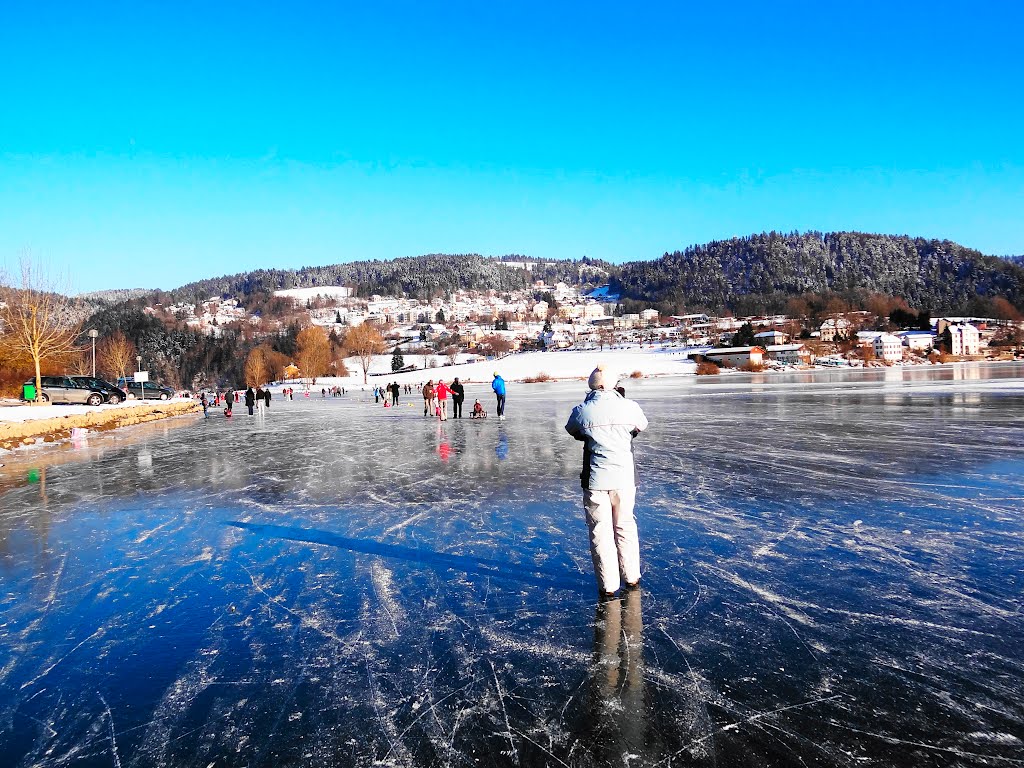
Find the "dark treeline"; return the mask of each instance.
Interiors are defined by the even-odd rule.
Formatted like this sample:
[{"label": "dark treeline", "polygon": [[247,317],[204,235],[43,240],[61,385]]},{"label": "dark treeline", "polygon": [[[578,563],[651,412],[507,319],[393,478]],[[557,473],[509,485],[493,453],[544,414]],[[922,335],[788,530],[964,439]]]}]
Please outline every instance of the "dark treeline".
[{"label": "dark treeline", "polygon": [[[154,380],[178,388],[199,388],[224,385],[240,386],[244,379],[244,362],[250,350],[262,342],[271,348],[291,357],[295,352],[299,324],[290,325],[268,338],[257,338],[237,327],[222,328],[216,337],[200,333],[177,321],[163,321],[143,311],[144,302],[137,298],[129,301],[102,308],[89,317],[85,327],[98,329],[102,338],[119,331],[134,343],[145,369],[149,370]],[[88,341],[83,337],[83,346]]]},{"label": "dark treeline", "polygon": [[[789,298],[809,294],[836,296],[851,304],[862,304],[872,293],[898,297],[914,307],[928,307],[940,313],[986,314],[994,297],[1003,297],[1018,308],[1024,308],[1024,257],[991,257],[949,241],[851,232],[770,233],[687,247],[652,261],[633,261],[619,266],[587,258],[552,262],[519,255],[486,257],[475,254],[432,254],[386,261],[376,260],[285,270],[260,270],[194,282],[171,291],[150,293],[151,303],[197,302],[213,297],[236,297],[252,312],[274,316],[284,305],[272,292],[283,289],[339,285],[351,287],[357,296],[388,295],[430,300],[459,290],[522,290],[539,280],[552,284],[560,280],[585,290],[607,282],[625,298],[657,307],[665,313],[701,310],[717,313],[728,310],[742,315],[785,311]],[[531,263],[532,270],[504,265],[501,261]]]},{"label": "dark treeline", "polygon": [[675,312],[702,310],[717,312],[729,310],[742,315],[784,311],[790,298],[806,294],[835,295],[852,304],[861,304],[873,293],[902,298],[912,307],[928,307],[940,313],[985,315],[992,309],[992,300],[1001,296],[1020,309],[1024,307],[1024,266],[1012,260],[989,256],[949,241],[847,232],[822,234],[817,232],[784,234],[772,232],[691,247],[665,255],[658,260],[626,263],[612,276],[612,286],[630,299],[650,302]]}]

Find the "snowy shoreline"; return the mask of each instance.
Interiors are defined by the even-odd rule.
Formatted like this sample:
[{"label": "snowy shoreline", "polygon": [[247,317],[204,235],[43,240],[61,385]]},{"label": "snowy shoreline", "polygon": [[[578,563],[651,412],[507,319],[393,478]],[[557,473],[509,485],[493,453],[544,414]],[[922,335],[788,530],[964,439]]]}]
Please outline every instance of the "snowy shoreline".
[{"label": "snowy shoreline", "polygon": [[169,401],[128,401],[122,404],[100,406],[70,405],[66,406],[52,405],[21,405],[4,408],[0,413],[0,450],[11,450],[40,443],[55,443],[94,431],[103,431],[198,412],[199,404],[194,400],[176,398]]},{"label": "snowy shoreline", "polygon": [[[469,356],[472,361],[390,372],[391,355],[376,356],[371,362],[367,381],[363,383],[363,374],[356,358],[347,358],[349,376],[318,376],[313,384],[303,379],[273,382],[270,389],[277,394],[285,387],[318,389],[337,386],[356,391],[365,391],[394,382],[404,385],[421,385],[428,380],[450,382],[456,377],[465,384],[489,384],[496,372],[508,382],[522,386],[534,383],[584,381],[599,363],[629,385],[628,380],[694,378],[696,365],[686,351],[657,349],[651,350],[629,349],[599,351],[583,350],[567,350],[517,353],[498,359],[480,361]],[[975,369],[986,366],[1024,366],[1020,361],[970,361],[964,362],[904,365],[897,364],[889,367],[825,367],[769,369],[753,374],[724,367],[718,376],[700,377],[705,379],[722,380],[752,376],[779,377],[779,383],[796,387],[805,386],[837,374],[860,375],[882,372],[888,373]],[[0,401],[0,429],[11,423],[97,414],[114,410],[153,407],[154,401],[130,400],[117,405],[28,405],[17,401]],[[165,403],[190,403],[198,408],[198,402],[177,397]],[[420,356],[406,355],[407,362],[422,362]],[[925,383],[907,379],[906,383],[911,386]]]}]

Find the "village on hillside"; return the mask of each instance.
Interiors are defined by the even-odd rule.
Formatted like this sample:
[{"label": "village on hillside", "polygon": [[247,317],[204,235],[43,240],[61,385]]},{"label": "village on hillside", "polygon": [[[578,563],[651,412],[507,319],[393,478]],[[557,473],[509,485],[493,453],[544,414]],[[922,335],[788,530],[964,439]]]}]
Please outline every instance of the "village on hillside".
[{"label": "village on hillside", "polygon": [[173,318],[202,333],[215,336],[227,329],[241,329],[257,338],[278,333],[289,324],[315,325],[340,338],[351,328],[366,324],[374,326],[386,340],[389,354],[434,355],[455,362],[471,362],[521,351],[655,349],[670,350],[721,368],[755,370],[817,366],[877,366],[963,360],[1010,359],[1021,354],[1024,323],[999,318],[926,316],[905,312],[886,317],[864,310],[837,312],[823,319],[782,315],[742,317],[713,316],[703,313],[663,316],[654,308],[622,313],[619,298],[604,285],[585,294],[561,281],[550,286],[538,280],[528,291],[463,291],[430,300],[376,295],[359,299],[350,287],[336,286],[276,290],[274,313],[249,313],[237,299],[213,297],[202,303],[147,307],[146,312],[158,317]]}]

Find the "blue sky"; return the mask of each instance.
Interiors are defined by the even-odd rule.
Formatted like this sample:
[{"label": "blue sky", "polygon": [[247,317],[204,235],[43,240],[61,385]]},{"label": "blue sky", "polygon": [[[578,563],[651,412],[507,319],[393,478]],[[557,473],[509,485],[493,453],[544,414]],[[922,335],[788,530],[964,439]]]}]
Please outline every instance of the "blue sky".
[{"label": "blue sky", "polygon": [[439,252],[643,259],[695,243],[767,230],[847,229],[948,238],[993,254],[1024,254],[1024,64],[1019,53],[1024,6],[1007,3],[734,3],[696,8],[687,3],[390,2],[385,4],[241,3],[4,3],[0,9],[0,262],[10,264],[26,253],[68,273],[75,290],[141,286],[169,288],[200,278],[265,267],[288,267]]}]

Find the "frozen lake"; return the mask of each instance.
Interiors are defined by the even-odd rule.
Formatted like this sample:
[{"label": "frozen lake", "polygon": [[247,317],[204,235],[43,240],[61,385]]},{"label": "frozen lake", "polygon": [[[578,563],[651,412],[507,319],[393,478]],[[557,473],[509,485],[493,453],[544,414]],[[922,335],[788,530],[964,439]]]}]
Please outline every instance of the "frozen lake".
[{"label": "frozen lake", "polygon": [[642,590],[599,607],[581,511],[580,447],[562,427],[584,384],[510,385],[507,422],[497,422],[487,387],[469,388],[493,414],[484,422],[424,419],[420,399],[405,396],[398,409],[382,409],[364,394],[273,403],[266,417],[179,419],[92,437],[86,444],[19,452],[0,472],[0,766],[861,766],[1024,766],[1024,365],[1003,365],[625,382],[652,425],[634,444],[641,482],[637,505],[645,576]]}]

